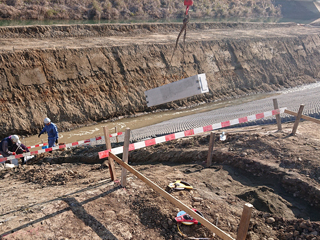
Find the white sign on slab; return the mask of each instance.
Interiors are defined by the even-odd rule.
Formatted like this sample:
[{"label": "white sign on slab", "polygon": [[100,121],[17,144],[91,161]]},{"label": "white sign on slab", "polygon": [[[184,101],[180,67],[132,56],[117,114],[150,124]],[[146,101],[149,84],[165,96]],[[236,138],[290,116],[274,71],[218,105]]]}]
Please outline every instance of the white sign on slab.
[{"label": "white sign on slab", "polygon": [[149,107],[169,102],[189,97],[200,94],[209,92],[208,84],[207,83],[205,74],[199,74],[194,76],[190,77],[156,88],[145,91],[146,100],[147,102],[147,106]]}]

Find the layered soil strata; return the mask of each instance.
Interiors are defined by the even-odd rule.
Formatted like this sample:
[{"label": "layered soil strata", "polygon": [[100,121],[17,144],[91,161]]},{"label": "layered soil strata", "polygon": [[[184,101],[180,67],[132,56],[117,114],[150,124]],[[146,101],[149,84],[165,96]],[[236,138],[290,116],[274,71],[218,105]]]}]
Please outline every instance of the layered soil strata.
[{"label": "layered soil strata", "polygon": [[317,81],[320,69],[319,56],[319,28],[292,24],[220,24],[192,23],[188,29],[185,48],[182,43],[172,55],[181,24],[148,24],[116,25],[60,26],[1,28],[4,38],[0,39],[0,114],[1,137],[11,134],[36,134],[42,127],[42,121],[47,115],[63,131],[84,124],[88,124],[121,116],[156,110],[156,107],[148,108],[145,100],[144,91],[191,76],[206,72],[210,93],[157,106],[158,109],[175,108],[202,102],[209,102],[228,97],[235,97],[251,93],[272,91]]}]

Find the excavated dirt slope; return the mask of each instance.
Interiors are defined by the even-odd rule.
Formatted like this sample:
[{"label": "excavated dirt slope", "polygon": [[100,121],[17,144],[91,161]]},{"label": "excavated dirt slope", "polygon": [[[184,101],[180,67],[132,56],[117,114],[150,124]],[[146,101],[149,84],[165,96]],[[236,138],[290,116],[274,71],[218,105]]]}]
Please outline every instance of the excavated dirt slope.
[{"label": "excavated dirt slope", "polygon": [[57,124],[60,131],[95,122],[129,114],[155,110],[146,106],[144,91],[200,73],[206,73],[210,91],[209,93],[184,100],[159,106],[161,108],[169,108],[245,94],[250,92],[269,91],[316,81],[319,76],[320,64],[319,60],[320,28],[293,24],[262,24],[236,23],[232,24],[214,23],[189,23],[184,56],[182,49],[182,40],[171,61],[172,55],[181,24],[138,24],[104,25],[38,26],[0,28],[0,118],[1,138],[10,134],[36,134],[42,127],[43,117],[48,116]]}]

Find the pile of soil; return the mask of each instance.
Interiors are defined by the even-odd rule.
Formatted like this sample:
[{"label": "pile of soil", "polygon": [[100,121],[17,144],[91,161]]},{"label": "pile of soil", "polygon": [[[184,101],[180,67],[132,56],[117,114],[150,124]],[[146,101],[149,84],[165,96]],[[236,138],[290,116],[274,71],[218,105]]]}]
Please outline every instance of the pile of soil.
[{"label": "pile of soil", "polygon": [[[315,123],[301,121],[296,136],[290,135],[294,123],[283,124],[283,131],[277,131],[276,125],[271,125],[224,129],[228,138],[224,141],[219,140],[220,131],[215,132],[215,141],[211,166],[206,167],[210,135],[206,134],[176,140],[134,151],[129,153],[129,163],[137,170],[165,190],[170,183],[180,179],[193,185],[193,190],[172,191],[171,194],[185,204],[200,211],[206,219],[225,232],[236,238],[244,203],[249,202],[254,206],[250,222],[247,239],[320,239],[320,164],[318,160],[320,151],[319,129]],[[190,237],[212,238],[214,234],[202,225],[177,225],[174,219],[181,209],[177,208],[132,174],[128,173],[127,186],[122,188],[119,181],[112,182],[107,164],[97,158],[97,152],[102,150],[104,146],[93,148],[78,148],[61,152],[48,153],[31,161],[27,164],[14,169],[4,169],[0,171],[1,204],[0,209],[0,233],[3,239],[184,239],[183,234]],[[120,179],[121,167],[116,164],[117,179]]]}]

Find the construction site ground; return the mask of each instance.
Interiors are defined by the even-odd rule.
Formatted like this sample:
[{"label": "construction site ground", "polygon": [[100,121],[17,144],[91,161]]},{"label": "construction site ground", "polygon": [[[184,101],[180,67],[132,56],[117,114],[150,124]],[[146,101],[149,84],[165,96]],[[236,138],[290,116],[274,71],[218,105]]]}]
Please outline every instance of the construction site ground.
[{"label": "construction site ground", "polygon": [[[294,123],[283,124],[283,131],[277,131],[277,125],[265,125],[225,129],[227,137],[226,141],[219,141],[220,131],[216,131],[212,166],[206,167],[210,133],[171,141],[129,153],[129,163],[137,170],[165,190],[168,184],[177,180],[184,180],[193,186],[193,190],[173,191],[171,194],[186,205],[197,209],[211,222],[225,232],[236,238],[244,203],[249,202],[254,206],[250,222],[247,239],[320,239],[320,164],[319,160],[320,148],[320,130],[316,123],[303,121],[299,126],[296,136],[290,135]],[[202,225],[180,225],[179,229],[174,219],[180,210],[132,174],[128,172],[126,188],[121,188],[119,181],[111,182],[109,170],[106,163],[99,162],[98,152],[104,150],[105,145],[94,147],[82,147],[44,154],[35,158],[27,164],[13,169],[1,169],[0,174],[0,239],[129,239],[184,239],[179,230],[188,237],[209,238],[214,235]],[[121,167],[116,164],[117,179],[121,179]]]}]

